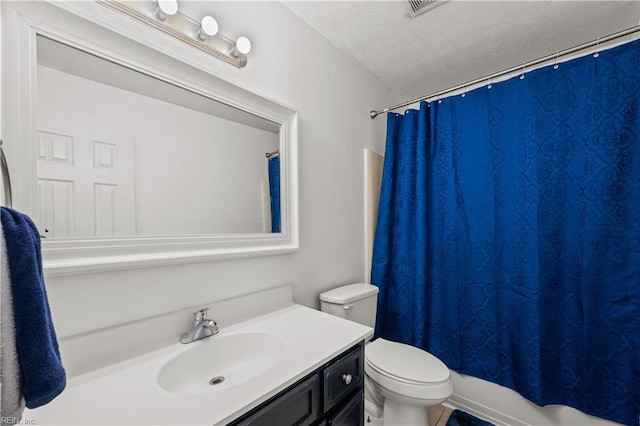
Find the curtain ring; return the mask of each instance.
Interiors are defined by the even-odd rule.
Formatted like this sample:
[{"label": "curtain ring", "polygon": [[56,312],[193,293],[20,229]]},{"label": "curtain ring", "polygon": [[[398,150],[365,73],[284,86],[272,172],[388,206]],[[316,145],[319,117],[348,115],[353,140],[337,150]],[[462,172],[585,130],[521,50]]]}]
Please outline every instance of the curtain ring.
[{"label": "curtain ring", "polygon": [[599,46],[600,38],[598,38],[596,42],[596,51],[593,55],[594,58],[598,58],[599,56]]},{"label": "curtain ring", "polygon": [[560,68],[559,67],[558,62],[559,55],[559,51],[557,51],[555,61],[553,68],[556,69]]}]

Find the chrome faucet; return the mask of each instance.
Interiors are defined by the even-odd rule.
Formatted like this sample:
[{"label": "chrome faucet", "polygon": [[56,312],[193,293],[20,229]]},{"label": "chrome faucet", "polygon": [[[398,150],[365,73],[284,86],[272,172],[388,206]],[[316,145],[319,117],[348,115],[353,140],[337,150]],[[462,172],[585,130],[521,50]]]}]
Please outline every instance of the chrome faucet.
[{"label": "chrome faucet", "polygon": [[188,332],[181,335],[180,338],[180,343],[187,344],[219,333],[219,328],[215,320],[207,319],[207,312],[211,309],[208,307],[200,310],[194,313],[194,320],[192,329]]}]

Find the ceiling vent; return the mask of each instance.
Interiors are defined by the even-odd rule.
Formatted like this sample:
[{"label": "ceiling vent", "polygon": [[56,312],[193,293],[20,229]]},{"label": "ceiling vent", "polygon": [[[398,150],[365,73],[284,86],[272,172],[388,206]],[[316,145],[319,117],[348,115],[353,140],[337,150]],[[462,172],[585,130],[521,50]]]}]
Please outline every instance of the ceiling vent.
[{"label": "ceiling vent", "polygon": [[411,19],[425,12],[441,5],[449,0],[408,0],[411,10],[407,14]]}]

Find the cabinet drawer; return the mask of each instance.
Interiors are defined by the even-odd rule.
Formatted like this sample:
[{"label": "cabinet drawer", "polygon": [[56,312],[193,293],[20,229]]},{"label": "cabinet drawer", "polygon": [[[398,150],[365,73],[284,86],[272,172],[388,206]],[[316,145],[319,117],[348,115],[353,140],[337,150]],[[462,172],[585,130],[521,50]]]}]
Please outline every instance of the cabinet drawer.
[{"label": "cabinet drawer", "polygon": [[282,393],[275,396],[260,407],[254,412],[249,414],[238,421],[232,422],[232,426],[302,426],[309,425],[319,418],[319,378],[317,374],[314,375],[296,385],[292,388]]},{"label": "cabinet drawer", "polygon": [[363,392],[361,391],[353,395],[349,401],[325,422],[327,426],[360,426],[364,425],[364,399]]},{"label": "cabinet drawer", "polygon": [[334,405],[361,387],[364,379],[363,374],[363,346],[361,344],[342,357],[333,364],[328,366],[323,370],[324,386],[324,411],[326,412],[331,409]]}]

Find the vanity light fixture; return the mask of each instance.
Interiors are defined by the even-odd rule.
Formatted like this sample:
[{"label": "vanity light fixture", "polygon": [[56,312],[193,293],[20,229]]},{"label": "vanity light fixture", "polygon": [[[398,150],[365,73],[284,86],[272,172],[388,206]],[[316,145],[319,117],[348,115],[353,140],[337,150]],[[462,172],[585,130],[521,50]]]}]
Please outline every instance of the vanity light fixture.
[{"label": "vanity light fixture", "polygon": [[246,66],[247,62],[247,55],[251,49],[251,42],[244,36],[238,37],[235,41],[219,33],[219,25],[215,18],[207,15],[198,21],[179,11],[178,0],[133,1],[115,0],[95,0],[100,4],[104,5],[157,29],[239,68]]}]

